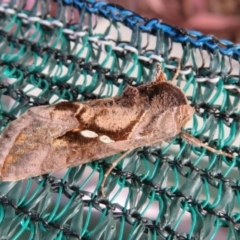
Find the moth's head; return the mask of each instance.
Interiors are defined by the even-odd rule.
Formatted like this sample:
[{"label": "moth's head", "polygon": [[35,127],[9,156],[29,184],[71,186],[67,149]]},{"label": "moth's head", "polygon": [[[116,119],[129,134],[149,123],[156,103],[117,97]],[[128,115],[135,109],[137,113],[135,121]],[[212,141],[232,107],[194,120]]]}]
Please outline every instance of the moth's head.
[{"label": "moth's head", "polygon": [[178,112],[176,117],[177,117],[178,124],[180,127],[180,128],[186,125],[186,124],[192,117],[194,113],[194,108],[189,105],[183,105],[178,108]]}]

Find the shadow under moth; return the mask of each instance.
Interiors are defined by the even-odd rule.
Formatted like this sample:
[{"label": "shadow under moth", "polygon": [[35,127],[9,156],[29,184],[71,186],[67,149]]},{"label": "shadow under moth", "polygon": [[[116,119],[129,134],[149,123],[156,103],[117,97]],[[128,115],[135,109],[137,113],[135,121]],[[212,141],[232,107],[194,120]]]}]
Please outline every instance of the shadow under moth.
[{"label": "shadow under moth", "polygon": [[[188,142],[195,145],[204,147],[216,153],[231,157],[231,155],[214,149],[204,144],[200,141],[190,135],[181,131],[181,129],[192,117],[194,113],[194,109],[189,105],[185,95],[179,88],[170,82],[166,81],[165,77],[160,65],[158,65],[157,73],[153,82],[141,86],[135,87],[128,86],[120,97],[114,97],[106,99],[94,100],[82,102],[61,102],[53,105],[33,107],[10,124],[3,133],[0,139],[0,179],[3,181],[14,181],[62,170],[66,168],[71,167],[113,155],[117,153],[126,152],[116,161],[118,162],[130,151],[138,147],[147,146],[159,145],[164,141],[169,141],[174,137],[179,134]],[[115,164],[114,164],[105,175],[103,186],[107,176]]]}]

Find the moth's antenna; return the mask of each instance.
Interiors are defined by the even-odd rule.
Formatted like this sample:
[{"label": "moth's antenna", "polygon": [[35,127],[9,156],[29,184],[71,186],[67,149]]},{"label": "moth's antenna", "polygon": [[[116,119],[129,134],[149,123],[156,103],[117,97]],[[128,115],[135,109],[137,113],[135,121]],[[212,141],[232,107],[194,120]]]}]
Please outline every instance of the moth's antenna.
[{"label": "moth's antenna", "polygon": [[129,150],[127,151],[120,156],[120,157],[113,161],[112,165],[109,168],[105,174],[101,185],[101,194],[104,198],[105,196],[104,188],[106,180],[108,176],[114,167],[124,158],[133,150]]},{"label": "moth's antenna", "polygon": [[197,146],[202,147],[210,151],[219,155],[222,155],[227,157],[234,158],[234,156],[230,154],[224,152],[220,150],[214,149],[216,148],[211,147],[208,145],[203,143],[199,140],[196,138],[185,132],[181,131],[180,135],[190,144]]}]

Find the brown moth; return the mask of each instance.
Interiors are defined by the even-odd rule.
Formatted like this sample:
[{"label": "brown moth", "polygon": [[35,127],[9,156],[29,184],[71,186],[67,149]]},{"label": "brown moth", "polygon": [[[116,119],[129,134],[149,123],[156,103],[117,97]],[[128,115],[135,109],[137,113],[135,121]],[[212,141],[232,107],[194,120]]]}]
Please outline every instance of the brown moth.
[{"label": "brown moth", "polygon": [[[181,129],[186,123],[193,116],[194,110],[189,104],[183,92],[176,86],[165,80],[164,74],[159,64],[155,79],[151,83],[136,87],[127,87],[122,96],[105,99],[87,101],[83,102],[61,102],[54,105],[34,107],[30,109],[24,114],[10,124],[3,133],[0,139],[0,179],[3,181],[14,181],[57,171],[92,161],[143,146],[150,146],[160,144],[164,141],[169,141],[176,135],[181,133]],[[184,133],[185,138],[196,145],[202,146],[201,142],[190,136]]]}]

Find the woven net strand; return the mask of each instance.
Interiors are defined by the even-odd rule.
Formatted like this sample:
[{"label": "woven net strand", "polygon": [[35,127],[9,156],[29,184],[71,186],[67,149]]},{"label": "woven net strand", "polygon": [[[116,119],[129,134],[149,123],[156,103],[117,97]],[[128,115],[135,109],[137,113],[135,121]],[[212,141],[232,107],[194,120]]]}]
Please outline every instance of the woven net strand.
[{"label": "woven net strand", "polygon": [[161,146],[147,147],[136,149],[112,170],[105,187],[106,198],[102,198],[99,193],[104,174],[116,156],[72,168],[67,170],[17,182],[0,182],[0,239],[16,240],[21,239],[144,239],[216,239],[220,231],[226,234],[224,239],[240,239],[239,223],[240,219],[239,165],[240,155],[239,135],[240,129],[240,94],[239,65],[240,50],[238,45],[193,31],[188,31],[170,26],[155,19],[149,20],[118,6],[92,0],[85,1],[81,0],[36,1],[30,7],[29,2],[12,0],[7,3],[0,1],[0,99],[0,131],[2,132],[7,125],[31,107],[56,103],[60,101],[83,101],[120,95],[127,85],[135,86],[151,81],[156,71],[156,65],[160,62],[169,81],[174,75],[180,58],[181,70],[176,82],[183,90],[196,112],[191,121],[184,130],[210,146],[234,155],[233,159],[218,155],[201,148],[190,145],[177,136],[172,141]]}]

